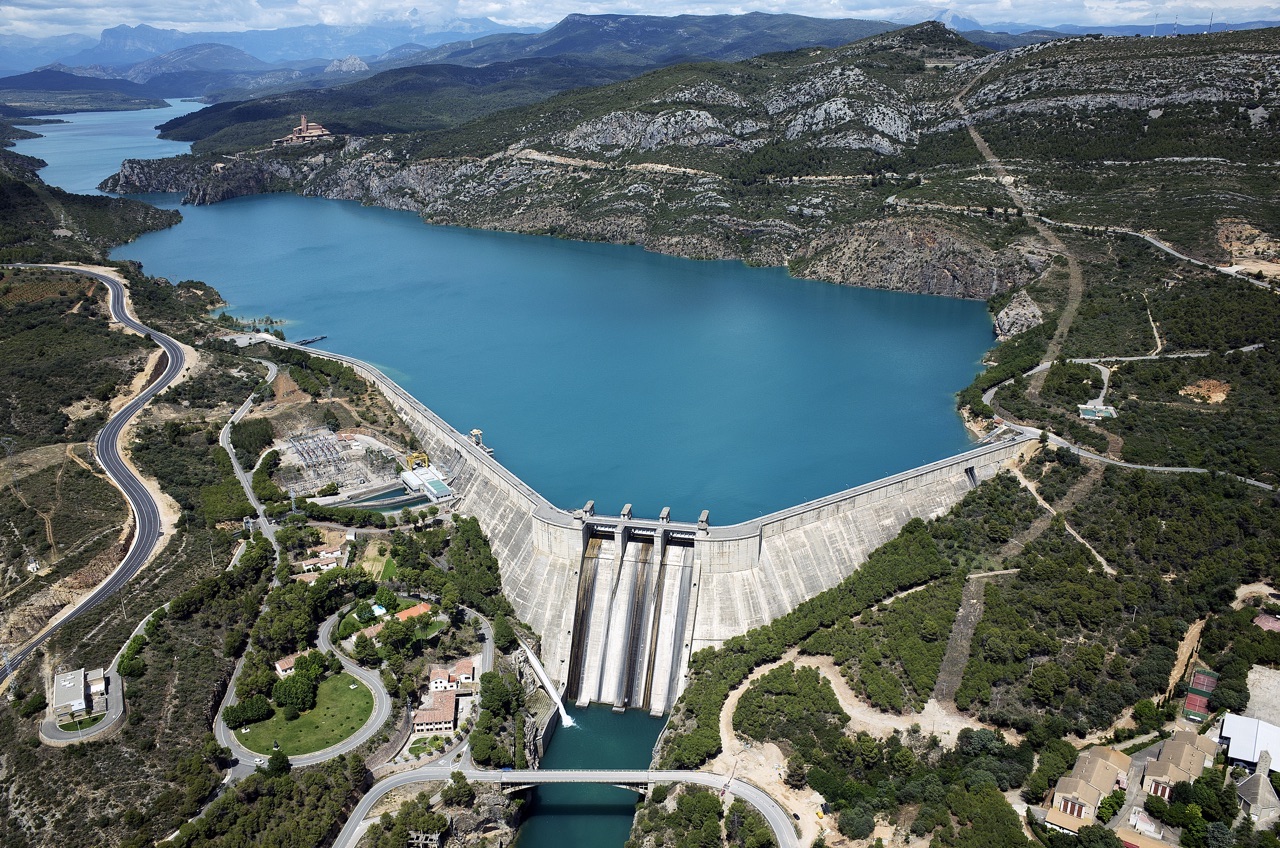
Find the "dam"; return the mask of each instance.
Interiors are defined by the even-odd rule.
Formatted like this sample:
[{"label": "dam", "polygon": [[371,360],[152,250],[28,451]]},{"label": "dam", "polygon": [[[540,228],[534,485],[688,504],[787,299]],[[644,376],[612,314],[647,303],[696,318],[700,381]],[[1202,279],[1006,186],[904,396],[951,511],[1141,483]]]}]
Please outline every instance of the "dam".
[{"label": "dam", "polygon": [[[483,445],[457,431],[379,370],[351,357],[305,348],[309,353],[346,363],[381,390],[457,493],[457,511],[477,517],[500,564],[504,591],[519,617],[541,635],[541,656],[546,672],[568,700],[665,713],[680,695],[690,655],[772,621],[851,574],[875,548],[892,539],[909,519],[940,516],[980,482],[990,478],[1034,440],[1018,435],[936,462],[741,523],[714,527],[705,511],[697,522],[671,521],[665,508],[657,519],[639,518],[626,506],[619,515],[597,515],[592,501],[571,512],[554,506],[498,462]],[[305,349],[267,337],[271,344]]]}]

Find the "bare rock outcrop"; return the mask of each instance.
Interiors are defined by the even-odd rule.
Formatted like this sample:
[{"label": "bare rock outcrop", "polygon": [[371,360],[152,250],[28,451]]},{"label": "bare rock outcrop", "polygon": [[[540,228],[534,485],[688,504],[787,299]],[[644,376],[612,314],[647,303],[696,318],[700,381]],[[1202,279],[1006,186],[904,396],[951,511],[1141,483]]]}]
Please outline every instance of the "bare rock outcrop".
[{"label": "bare rock outcrop", "polygon": [[815,241],[808,259],[793,263],[793,270],[799,276],[862,286],[956,297],[983,299],[1030,281],[1034,273],[1019,251],[1012,247],[994,250],[935,219],[912,217],[868,222],[837,231]]},{"label": "bare rock outcrop", "polygon": [[1024,289],[1018,291],[1007,305],[997,315],[994,320],[994,327],[998,340],[1004,341],[1042,324],[1044,320],[1042,310]]}]

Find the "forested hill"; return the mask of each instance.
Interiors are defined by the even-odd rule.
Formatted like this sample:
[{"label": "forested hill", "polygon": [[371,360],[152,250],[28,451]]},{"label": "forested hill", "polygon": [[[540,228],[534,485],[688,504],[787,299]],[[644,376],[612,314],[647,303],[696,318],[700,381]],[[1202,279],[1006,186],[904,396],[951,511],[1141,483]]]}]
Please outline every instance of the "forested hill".
[{"label": "forested hill", "polygon": [[815,18],[797,15],[754,12],[742,15],[681,15],[670,17],[639,15],[570,15],[546,32],[530,34],[504,33],[470,41],[450,43],[411,57],[412,61],[479,65],[531,57],[571,56],[648,67],[697,60],[734,61],[805,46],[836,46],[897,28],[896,24],[881,21]]},{"label": "forested hill", "polygon": [[288,131],[299,113],[305,113],[335,131],[359,135],[444,129],[502,109],[538,102],[560,91],[615,82],[658,67],[700,60],[738,60],[771,52],[815,46],[834,46],[896,28],[887,22],[752,13],[714,16],[570,15],[546,33],[503,33],[372,63],[375,68],[392,68],[370,78],[335,87],[316,87],[328,82],[318,80],[304,90],[273,94],[247,101],[227,102],[163,125],[164,137],[196,142],[198,151],[222,151],[264,144]]},{"label": "forested hill", "polygon": [[445,129],[499,110],[534,103],[560,91],[615,82],[633,75],[634,69],[573,59],[535,58],[477,68],[445,64],[421,65],[387,71],[342,87],[295,91],[248,100],[222,103],[179,117],[160,126],[162,138],[198,142],[195,149],[207,151],[233,150],[263,145],[288,133],[302,113],[334,132],[358,136]]},{"label": "forested hill", "polygon": [[0,120],[0,262],[103,261],[108,248],[133,239],[141,233],[173,225],[182,218],[173,210],[162,210],[132,199],[72,194],[44,183],[37,172],[46,162],[5,149],[16,139],[33,137],[32,132]]}]

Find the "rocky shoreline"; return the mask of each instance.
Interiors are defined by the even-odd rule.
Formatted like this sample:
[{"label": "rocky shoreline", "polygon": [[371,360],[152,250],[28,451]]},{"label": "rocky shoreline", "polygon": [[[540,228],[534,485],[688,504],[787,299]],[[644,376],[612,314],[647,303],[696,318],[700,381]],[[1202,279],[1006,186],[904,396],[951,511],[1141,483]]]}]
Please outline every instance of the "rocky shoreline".
[{"label": "rocky shoreline", "polygon": [[398,162],[358,138],[307,149],[307,155],[263,153],[236,157],[183,156],[164,160],[129,160],[99,187],[115,193],[183,192],[185,203],[202,205],[253,194],[289,192],[413,212],[431,223],[642,246],[649,250],[691,259],[736,259],[757,265],[787,267],[794,276],[849,285],[981,300],[1025,284],[1036,276],[1038,259],[1016,244],[995,249],[936,213],[881,210],[852,221],[849,207],[858,202],[847,187],[791,182],[778,187],[785,197],[766,210],[729,202],[726,181],[716,175],[655,166],[621,167],[551,156],[521,147],[481,159],[454,158]]}]

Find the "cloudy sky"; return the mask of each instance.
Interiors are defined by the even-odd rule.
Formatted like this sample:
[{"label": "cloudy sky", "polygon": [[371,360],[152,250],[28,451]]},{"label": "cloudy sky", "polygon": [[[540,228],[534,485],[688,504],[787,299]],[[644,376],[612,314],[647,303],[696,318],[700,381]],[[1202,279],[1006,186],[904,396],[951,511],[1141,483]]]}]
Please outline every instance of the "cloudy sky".
[{"label": "cloudy sky", "polygon": [[443,20],[455,17],[488,17],[507,24],[547,24],[570,13],[693,14],[739,13],[748,11],[787,12],[824,17],[854,17],[896,20],[911,17],[906,13],[925,7],[948,8],[985,24],[1006,21],[1052,24],[1070,23],[1100,25],[1162,22],[1207,23],[1212,13],[1218,21],[1280,20],[1280,6],[1259,5],[1258,0],[1191,0],[1185,3],[1156,0],[979,0],[973,2],[925,3],[915,0],[777,0],[746,4],[731,0],[665,0],[580,2],[576,0],[323,0],[140,0],[114,5],[95,0],[0,0],[0,33],[35,37],[71,32],[95,35],[102,29],[122,23],[151,25],[193,31],[256,29],[319,23],[343,25],[414,16],[418,20]]}]

